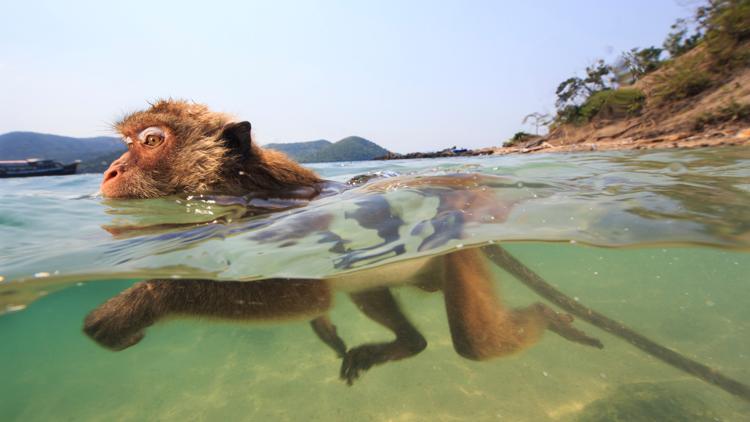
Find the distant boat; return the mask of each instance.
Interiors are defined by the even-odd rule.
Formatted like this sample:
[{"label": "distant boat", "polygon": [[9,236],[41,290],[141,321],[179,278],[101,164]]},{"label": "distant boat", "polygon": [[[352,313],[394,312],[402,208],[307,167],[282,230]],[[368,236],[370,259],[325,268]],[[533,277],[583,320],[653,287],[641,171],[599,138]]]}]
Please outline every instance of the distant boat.
[{"label": "distant boat", "polygon": [[65,165],[53,160],[28,159],[26,160],[0,161],[0,178],[21,177],[43,176],[56,175],[66,175],[75,174],[80,161],[78,160],[70,164]]}]

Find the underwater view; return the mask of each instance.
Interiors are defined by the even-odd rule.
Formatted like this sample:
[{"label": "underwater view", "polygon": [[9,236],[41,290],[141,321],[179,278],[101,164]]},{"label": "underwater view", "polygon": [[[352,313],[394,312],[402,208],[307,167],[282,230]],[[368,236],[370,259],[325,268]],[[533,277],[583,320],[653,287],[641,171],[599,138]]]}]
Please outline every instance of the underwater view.
[{"label": "underwater view", "polygon": [[[750,410],[750,148],[732,147],[694,150],[628,151],[309,164],[322,177],[342,184],[312,201],[222,196],[198,196],[129,200],[103,199],[98,193],[101,174],[3,179],[0,186],[0,420],[136,420],[611,421],[747,421]],[[389,287],[404,313],[427,341],[427,347],[417,355],[368,368],[349,385],[340,375],[342,360],[313,333],[308,319],[247,322],[171,316],[147,328],[143,339],[119,352],[103,348],[82,331],[85,317],[94,309],[140,281],[154,278],[176,283],[199,279],[253,283],[266,278],[339,280],[329,315],[348,347],[392,340],[393,334],[366,316],[347,294],[376,287]],[[548,330],[538,341],[518,353],[487,360],[467,359],[455,352],[443,295],[408,279],[392,282],[390,274],[413,262],[477,249],[487,255],[495,295],[506,308],[522,308],[540,302],[553,311],[574,316],[573,326],[588,335],[588,344]],[[346,276],[366,269],[384,277],[349,283]],[[453,274],[449,260],[443,274]]]}]

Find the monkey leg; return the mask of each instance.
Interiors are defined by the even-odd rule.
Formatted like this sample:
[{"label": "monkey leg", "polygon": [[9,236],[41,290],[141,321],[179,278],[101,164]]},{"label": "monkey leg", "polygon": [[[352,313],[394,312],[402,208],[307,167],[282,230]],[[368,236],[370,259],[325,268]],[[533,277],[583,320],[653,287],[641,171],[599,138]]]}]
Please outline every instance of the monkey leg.
[{"label": "monkey leg", "polygon": [[206,317],[243,320],[268,320],[307,317],[323,314],[331,305],[331,293],[328,284],[322,280],[292,279],[266,279],[266,280],[243,282],[200,280],[151,280],[137,283],[90,312],[85,319],[83,330],[86,334],[103,346],[113,350],[122,350],[139,342],[144,337],[144,329],[152,325],[165,316],[174,315]]},{"label": "monkey leg", "polygon": [[346,352],[339,376],[350,385],[365,371],[375,365],[406,358],[417,354],[423,350],[427,344],[424,338],[402,313],[395,299],[387,288],[376,288],[350,294],[353,301],[368,317],[389,329],[397,336],[393,342],[365,344],[354,348]]},{"label": "monkey leg", "polygon": [[536,304],[520,309],[506,309],[492,290],[491,275],[485,264],[481,251],[477,249],[458,250],[443,257],[445,273],[443,288],[447,314],[454,348],[461,356],[474,360],[482,360],[512,354],[536,342],[547,327],[567,339],[598,347],[602,344],[571,326],[572,316],[559,314],[542,304]]},{"label": "monkey leg", "polygon": [[346,346],[343,340],[337,334],[336,326],[332,323],[327,315],[323,315],[310,321],[311,327],[318,337],[327,345],[336,352],[339,358],[344,358],[346,355]]}]

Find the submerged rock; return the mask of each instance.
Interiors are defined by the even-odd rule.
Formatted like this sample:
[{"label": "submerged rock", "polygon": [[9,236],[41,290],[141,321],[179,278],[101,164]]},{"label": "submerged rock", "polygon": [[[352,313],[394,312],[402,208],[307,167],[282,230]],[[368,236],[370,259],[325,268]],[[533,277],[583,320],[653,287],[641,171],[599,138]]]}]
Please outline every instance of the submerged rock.
[{"label": "submerged rock", "polygon": [[578,422],[623,422],[640,421],[644,422],[653,421],[665,422],[678,421],[709,421],[714,422],[722,419],[703,402],[695,396],[663,384],[636,383],[620,386],[607,397],[594,401],[583,409],[576,420]]}]

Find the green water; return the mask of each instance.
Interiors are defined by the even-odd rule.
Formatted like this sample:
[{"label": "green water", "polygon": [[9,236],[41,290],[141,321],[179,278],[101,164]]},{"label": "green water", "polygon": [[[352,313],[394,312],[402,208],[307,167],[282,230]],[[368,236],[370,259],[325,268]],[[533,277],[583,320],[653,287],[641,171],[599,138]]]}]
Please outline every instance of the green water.
[{"label": "green water", "polygon": [[[750,413],[750,403],[662,363],[619,338],[579,320],[575,325],[605,343],[602,350],[574,344],[548,332],[537,345],[516,356],[483,362],[464,360],[452,350],[442,296],[406,286],[393,289],[407,314],[428,340],[427,350],[412,358],[373,368],[350,388],[338,378],[340,360],[316,338],[306,322],[241,324],[213,321],[173,320],[151,327],[140,344],[120,352],[105,351],[81,333],[82,319],[92,309],[132,284],[127,274],[213,274],[220,278],[297,274],[306,267],[296,262],[305,256],[312,272],[321,275],[336,273],[332,252],[312,241],[287,248],[255,244],[248,237],[257,229],[232,223],[220,225],[219,237],[183,239],[148,232],[113,238],[102,225],[130,226],[133,221],[181,219],[172,202],[137,204],[134,210],[87,195],[97,190],[95,176],[0,181],[0,276],[0,297],[11,311],[0,317],[0,420],[347,420],[670,421],[745,421]],[[404,235],[408,257],[503,240],[507,250],[566,294],[666,346],[750,385],[750,254],[750,153],[746,150],[705,150],[696,152],[644,154],[553,155],[515,158],[320,165],[317,169],[327,177],[343,179],[355,173],[380,169],[425,175],[472,171],[509,180],[518,190],[498,192],[519,199],[506,222],[468,226],[466,236],[426,252],[416,251],[417,240]],[[339,294],[330,316],[349,345],[388,340],[392,335],[362,315],[344,294]],[[498,268],[495,287],[507,305],[520,308],[541,298]],[[428,214],[426,205],[397,190],[376,193],[401,196],[404,213]],[[369,247],[371,234],[350,232],[353,243]],[[322,203],[317,209],[332,210],[347,206],[346,201]],[[163,211],[160,218],[141,214],[150,207]],[[405,258],[401,256],[366,265],[382,265]],[[274,220],[274,224],[289,223],[296,214]],[[191,257],[189,267],[177,266],[185,256]],[[243,264],[263,247],[265,254]]]}]

